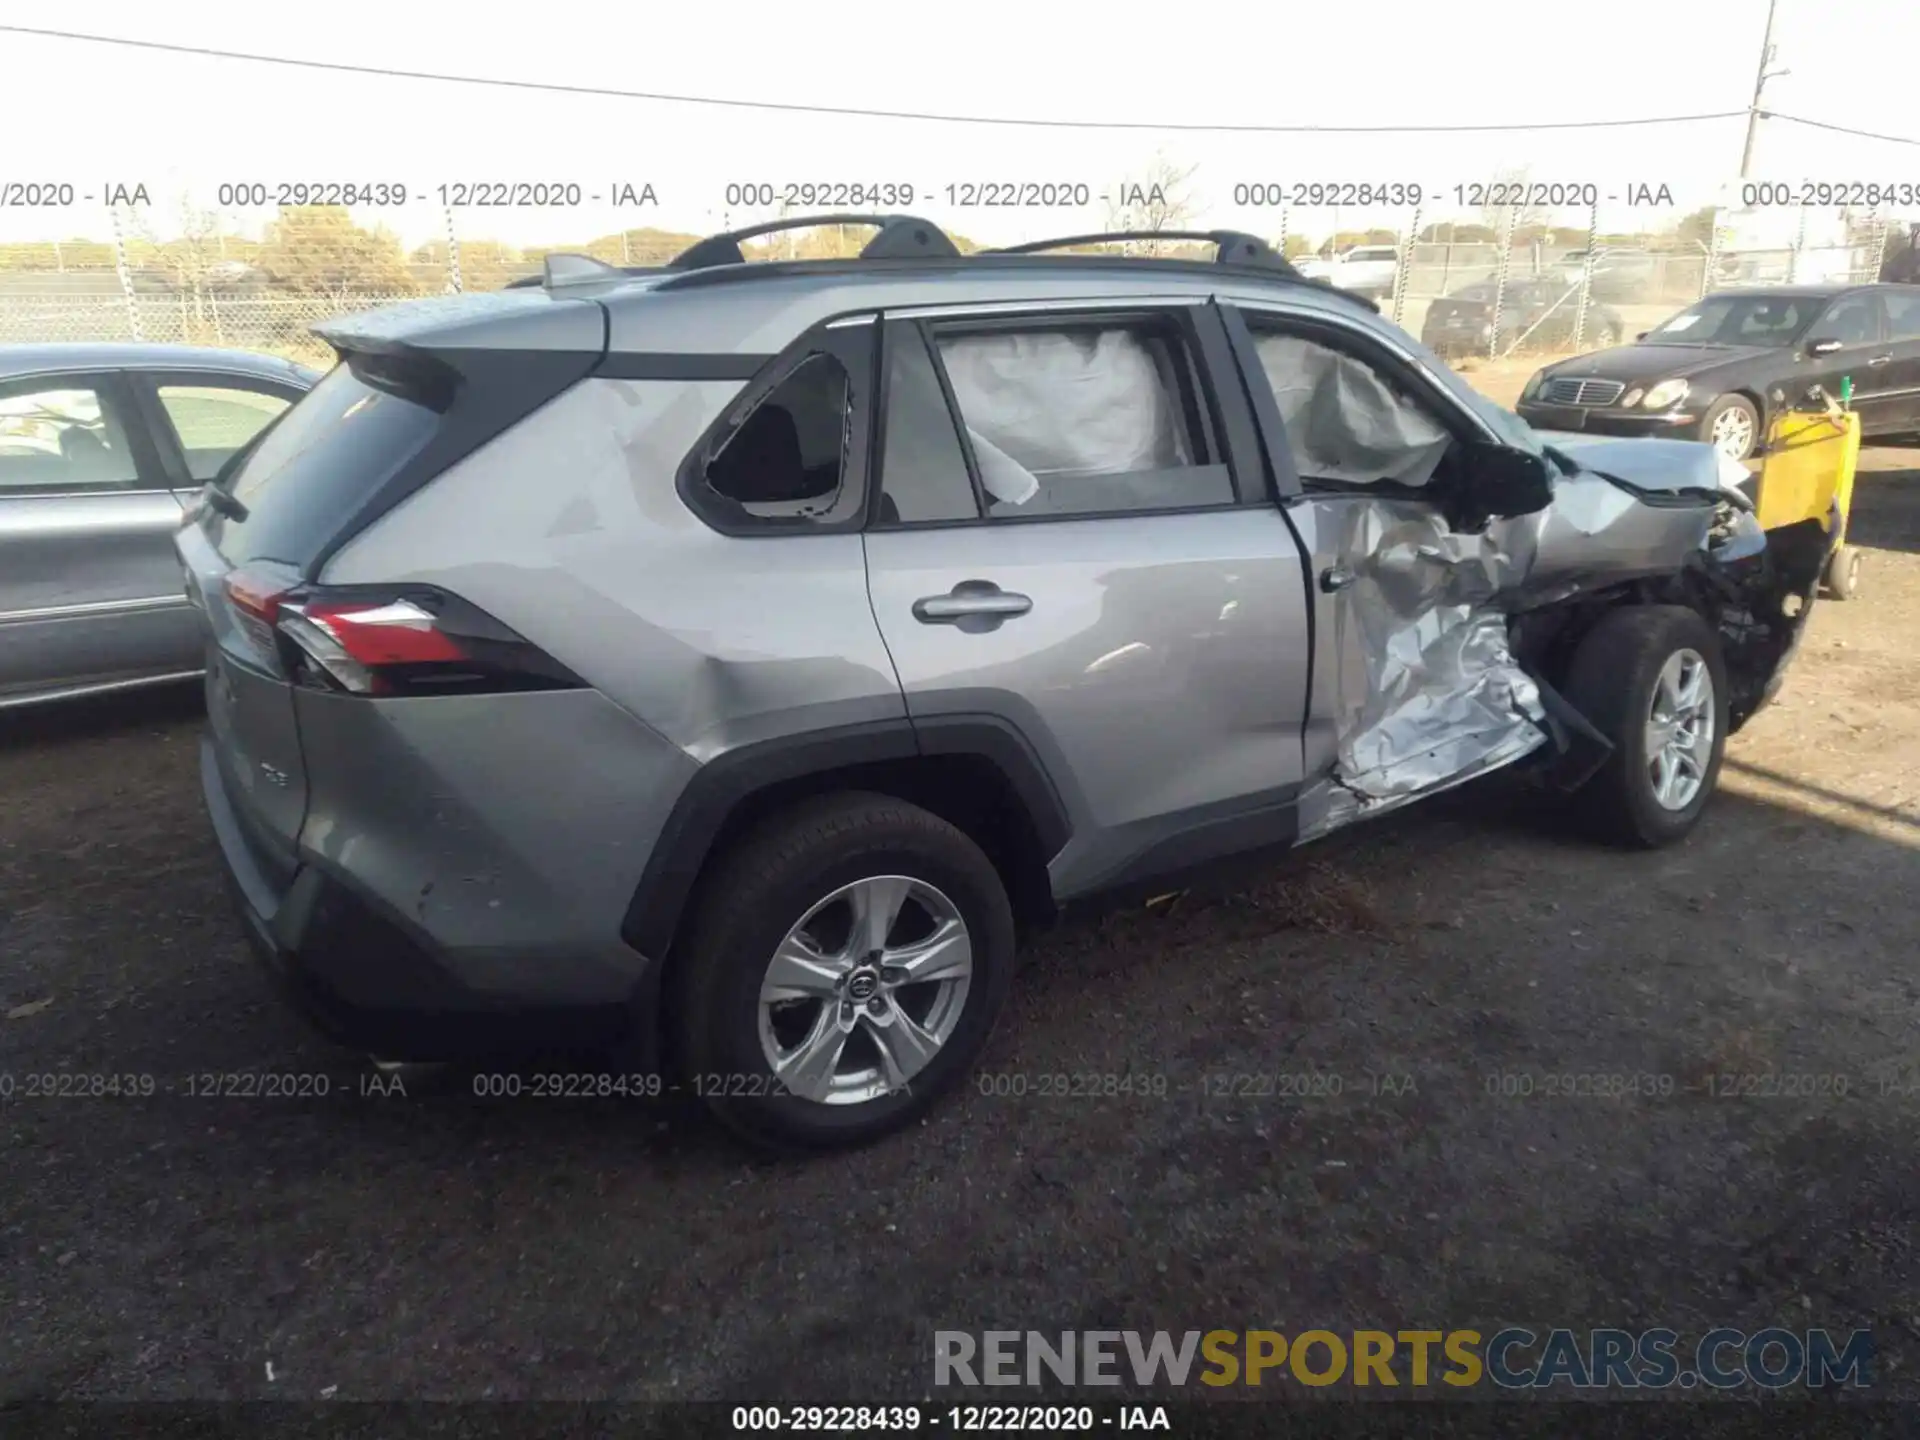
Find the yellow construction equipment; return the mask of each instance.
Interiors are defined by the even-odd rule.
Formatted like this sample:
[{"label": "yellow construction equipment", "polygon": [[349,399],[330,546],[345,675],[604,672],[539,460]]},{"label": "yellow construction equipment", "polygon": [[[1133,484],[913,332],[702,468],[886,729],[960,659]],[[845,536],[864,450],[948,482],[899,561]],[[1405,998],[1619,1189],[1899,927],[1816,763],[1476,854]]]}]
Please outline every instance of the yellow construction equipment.
[{"label": "yellow construction equipment", "polygon": [[1769,425],[1762,468],[1754,490],[1757,517],[1763,529],[1772,530],[1815,519],[1834,541],[1822,583],[1835,599],[1852,599],[1857,592],[1861,553],[1846,540],[1861,439],[1859,415],[1819,391],[1809,401],[1815,408],[1784,412]]}]

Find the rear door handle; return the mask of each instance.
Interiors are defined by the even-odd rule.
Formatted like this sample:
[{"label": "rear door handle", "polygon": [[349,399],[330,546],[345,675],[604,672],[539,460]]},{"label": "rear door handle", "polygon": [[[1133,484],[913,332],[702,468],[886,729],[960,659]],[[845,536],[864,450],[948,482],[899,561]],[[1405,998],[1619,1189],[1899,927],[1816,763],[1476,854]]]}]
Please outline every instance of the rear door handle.
[{"label": "rear door handle", "polygon": [[964,581],[946,595],[925,597],[913,603],[913,613],[922,623],[935,624],[952,623],[968,629],[994,627],[1007,618],[1028,613],[1033,608],[1029,596],[1004,591],[989,581]]}]

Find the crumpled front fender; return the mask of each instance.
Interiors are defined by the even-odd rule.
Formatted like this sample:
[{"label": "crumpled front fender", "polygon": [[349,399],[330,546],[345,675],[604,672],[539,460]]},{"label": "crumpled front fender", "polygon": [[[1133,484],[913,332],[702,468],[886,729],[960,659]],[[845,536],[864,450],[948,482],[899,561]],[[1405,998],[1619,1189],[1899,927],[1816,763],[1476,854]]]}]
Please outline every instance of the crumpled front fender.
[{"label": "crumpled front fender", "polygon": [[[1543,434],[1550,455],[1561,468],[1550,505],[1532,514],[1492,521],[1475,533],[1455,533],[1436,505],[1401,499],[1341,496],[1324,507],[1338,525],[1337,552],[1355,579],[1333,604],[1339,680],[1335,773],[1308,791],[1302,832],[1310,836],[1458,784],[1524,758],[1557,736],[1538,679],[1515,657],[1510,629],[1514,617],[1585,601],[1606,604],[1640,584],[1663,601],[1696,604],[1721,630],[1735,684],[1735,722],[1743,721],[1776,687],[1803,625],[1820,568],[1789,541],[1782,556],[1757,522],[1737,479],[1710,445],[1683,441],[1594,439]],[[1790,593],[1803,597],[1797,614],[1787,614]]]}]

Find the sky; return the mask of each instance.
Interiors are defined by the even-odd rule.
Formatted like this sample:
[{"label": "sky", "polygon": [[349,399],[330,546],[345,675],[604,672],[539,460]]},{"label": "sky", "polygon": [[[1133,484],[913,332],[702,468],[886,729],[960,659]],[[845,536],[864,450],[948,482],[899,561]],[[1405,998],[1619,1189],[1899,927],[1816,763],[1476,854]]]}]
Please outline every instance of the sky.
[{"label": "sky", "polygon": [[[65,210],[0,207],[0,241],[109,235],[104,186],[145,184],[155,231],[168,234],[184,204],[214,209],[222,183],[398,182],[413,199],[398,209],[355,212],[417,243],[446,233],[438,186],[506,180],[580,186],[575,208],[463,209],[452,220],[461,238],[548,245],[642,225],[703,232],[774,217],[773,209],[727,203],[729,183],[884,182],[915,187],[914,211],[987,244],[1100,227],[1105,195],[1157,164],[1188,167],[1197,223],[1277,234],[1279,210],[1236,202],[1236,187],[1260,182],[1419,185],[1427,195],[1421,221],[1472,217],[1463,187],[1524,172],[1534,182],[1596,186],[1604,230],[1694,209],[1735,190],[1746,120],[1594,130],[1344,135],[1171,132],[1152,125],[1529,125],[1745,110],[1765,30],[1767,0],[1624,0],[1571,10],[1530,0],[1380,0],[1370,6],[1278,2],[1243,8],[978,1],[956,7],[850,0],[815,6],[736,0],[723,7],[576,3],[505,10],[355,0],[313,6],[96,0],[84,7],[0,6],[0,22],[360,65],[732,99],[1062,122],[1119,121],[1138,128],[1043,127],[820,116],[348,75],[0,32],[0,181],[71,181],[77,202]],[[1920,48],[1920,7],[1909,0],[1778,0],[1779,76],[1768,83],[1767,106],[1813,119],[1920,140],[1909,75]],[[1762,121],[1752,179],[1892,182],[1920,189],[1920,148]],[[945,189],[986,180],[1086,185],[1086,208],[963,208]],[[1300,234],[1408,218],[1405,207],[1289,209],[1284,225]],[[1633,212],[1628,196],[1667,185],[1677,210]],[[608,202],[619,184],[652,188],[656,205],[619,210]],[[257,232],[271,207],[227,211],[236,229]]]}]

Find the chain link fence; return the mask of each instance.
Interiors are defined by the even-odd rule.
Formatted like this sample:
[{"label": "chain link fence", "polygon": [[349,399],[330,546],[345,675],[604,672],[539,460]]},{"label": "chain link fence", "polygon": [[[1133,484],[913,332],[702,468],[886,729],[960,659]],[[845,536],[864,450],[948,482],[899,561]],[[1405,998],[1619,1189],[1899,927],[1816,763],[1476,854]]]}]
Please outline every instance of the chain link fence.
[{"label": "chain link fence", "polygon": [[543,247],[521,247],[462,236],[451,212],[444,212],[436,237],[408,245],[384,226],[337,207],[284,208],[265,221],[252,211],[197,211],[186,205],[174,233],[160,233],[152,219],[121,208],[107,213],[101,237],[0,244],[0,345],[92,340],[178,343],[251,349],[324,364],[332,352],[310,333],[313,325],[330,317],[424,296],[499,289],[516,279],[540,274],[546,253],[588,253],[613,265],[662,265],[700,236],[655,229],[619,230]]},{"label": "chain link fence", "polygon": [[[1875,280],[1887,255],[1907,241],[1907,225],[1885,215],[1775,209],[1761,215],[1671,207],[1665,212],[1595,204],[1586,212],[1481,211],[1471,218],[1430,220],[1414,209],[1385,226],[1343,231],[1339,212],[1267,210],[1260,229],[1305,269],[1374,297],[1396,322],[1456,363],[1575,353],[1629,340],[1712,290],[1729,286]],[[478,221],[443,211],[434,237],[405,245],[395,234],[344,209],[281,210],[270,215],[186,210],[176,234],[156,235],[150,222],[122,209],[110,213],[101,238],[0,245],[0,344],[58,341],[144,341],[239,347],[324,363],[331,353],[309,331],[327,317],[420,296],[495,289],[538,272],[548,252],[585,253],[619,265],[661,265],[698,236],[659,228],[600,230],[591,214],[573,217],[584,233],[571,243],[521,248],[471,234]],[[829,230],[802,240],[782,234],[756,247],[767,258],[854,253],[861,238]],[[1165,228],[1254,227],[1245,221],[1183,213]],[[1034,218],[1036,235],[1062,229],[1059,219]]]},{"label": "chain link fence", "polygon": [[[1446,225],[1394,232],[1398,262],[1390,284],[1370,290],[1397,322],[1449,359],[1498,359],[1579,353],[1628,341],[1715,290],[1738,286],[1874,282],[1908,228],[1886,216],[1844,217],[1824,211],[1816,228],[1809,213],[1760,225],[1752,217],[1705,211],[1664,236],[1644,237],[1594,206],[1583,233],[1529,221],[1513,212],[1474,228],[1494,230],[1496,239],[1461,241],[1445,237]],[[1748,237],[1757,229],[1794,232],[1787,244],[1754,245]],[[1341,284],[1337,262],[1328,277]]]},{"label": "chain link fence", "polygon": [[53,294],[0,290],[0,345],[77,341],[128,341],[236,348],[271,353],[322,366],[331,360],[331,349],[310,332],[313,326],[331,317],[413,297],[418,292],[345,294],[335,297],[228,294],[212,289],[177,294],[119,293],[117,285],[97,294],[64,289]]}]

